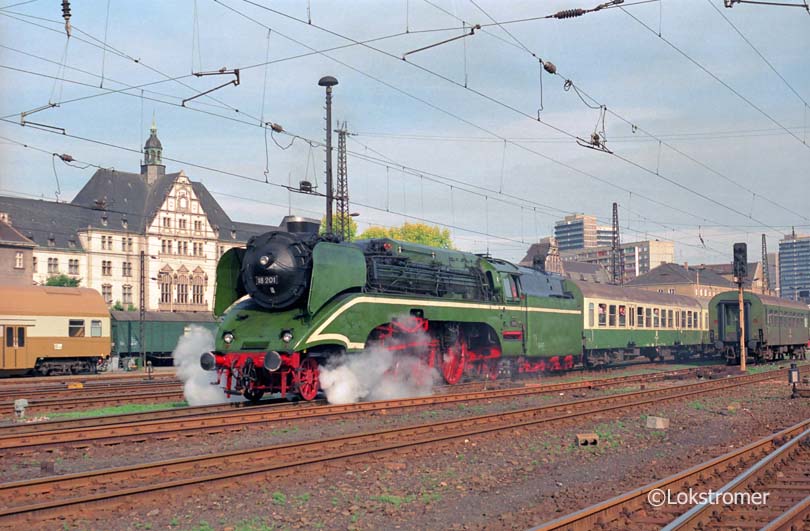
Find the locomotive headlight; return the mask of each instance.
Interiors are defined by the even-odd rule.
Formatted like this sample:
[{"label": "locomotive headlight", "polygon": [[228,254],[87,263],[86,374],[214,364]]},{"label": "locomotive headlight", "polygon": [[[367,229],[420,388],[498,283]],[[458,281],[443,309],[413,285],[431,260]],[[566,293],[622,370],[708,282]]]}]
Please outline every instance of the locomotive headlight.
[{"label": "locomotive headlight", "polygon": [[222,337],[223,341],[227,344],[231,344],[232,343],[234,339],[234,335],[230,332],[225,332]]},{"label": "locomotive headlight", "polygon": [[281,337],[282,341],[286,343],[288,343],[293,340],[293,335],[291,331],[287,330],[286,330],[282,332]]},{"label": "locomotive headlight", "polygon": [[263,267],[267,268],[268,267],[274,263],[274,257],[270,254],[264,254],[266,255],[262,255],[259,259],[259,264]]}]

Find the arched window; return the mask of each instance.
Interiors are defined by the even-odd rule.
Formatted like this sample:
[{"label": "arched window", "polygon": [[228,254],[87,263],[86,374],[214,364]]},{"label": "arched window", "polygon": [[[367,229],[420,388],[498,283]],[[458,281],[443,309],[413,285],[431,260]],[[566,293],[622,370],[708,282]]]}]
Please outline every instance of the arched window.
[{"label": "arched window", "polygon": [[176,302],[179,304],[188,304],[188,288],[189,280],[187,274],[182,274],[177,276],[176,280],[177,288],[177,297]]},{"label": "arched window", "polygon": [[171,303],[172,295],[172,279],[171,275],[167,272],[161,272],[159,276],[160,294],[160,303],[164,303],[167,304]]},{"label": "arched window", "polygon": [[205,304],[204,296],[207,283],[207,276],[198,268],[194,273],[192,280],[192,303],[196,305],[201,305]]}]

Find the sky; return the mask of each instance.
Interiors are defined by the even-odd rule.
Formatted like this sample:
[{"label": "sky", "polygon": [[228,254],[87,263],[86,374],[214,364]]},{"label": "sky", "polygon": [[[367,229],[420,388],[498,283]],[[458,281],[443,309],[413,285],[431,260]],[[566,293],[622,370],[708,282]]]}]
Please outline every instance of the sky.
[{"label": "sky", "polygon": [[[307,179],[325,191],[324,89],[317,84],[322,75],[335,75],[333,118],[347,124],[350,203],[360,228],[422,221],[450,228],[456,247],[518,261],[532,242],[553,233],[554,222],[571,213],[585,212],[610,225],[613,201],[618,203],[622,241],[674,240],[678,263],[729,263],[733,242],[748,242],[750,259],[758,259],[762,233],[773,252],[786,232],[810,233],[810,14],[805,9],[741,4],[725,9],[722,0],[626,0],[623,7],[603,9],[570,19],[539,18],[565,9],[597,7],[586,0],[513,1],[473,0],[180,0],[171,2],[73,1],[69,40],[58,1],[7,1],[0,5],[0,193],[69,201],[99,166],[137,173],[151,122],[156,121],[168,171],[182,171],[207,186],[234,220],[275,225],[288,213],[322,217],[324,198],[289,192],[286,187]],[[233,74],[193,76],[222,69],[240,71],[238,86],[231,84],[182,104],[184,100],[235,79]],[[610,152],[580,146],[598,132]],[[69,153],[77,162],[67,165],[51,154]],[[281,124],[285,132],[270,134],[267,123]],[[483,26],[465,37],[437,44],[469,32],[475,23]],[[25,115],[21,128],[21,114],[51,104],[59,105]],[[552,62],[557,75],[540,72]]]}]

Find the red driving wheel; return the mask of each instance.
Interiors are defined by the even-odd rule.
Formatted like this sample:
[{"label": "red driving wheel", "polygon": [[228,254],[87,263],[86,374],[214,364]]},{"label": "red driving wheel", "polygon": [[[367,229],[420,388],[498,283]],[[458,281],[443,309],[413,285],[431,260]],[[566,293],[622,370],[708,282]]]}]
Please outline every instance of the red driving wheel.
[{"label": "red driving wheel", "polygon": [[301,362],[301,366],[298,370],[299,382],[299,393],[304,400],[310,401],[316,398],[319,388],[319,372],[317,360],[314,358],[306,358]]},{"label": "red driving wheel", "polygon": [[446,352],[444,352],[441,367],[441,373],[447,383],[453,385],[460,381],[464,371],[467,356],[466,345],[460,340],[448,348]]}]

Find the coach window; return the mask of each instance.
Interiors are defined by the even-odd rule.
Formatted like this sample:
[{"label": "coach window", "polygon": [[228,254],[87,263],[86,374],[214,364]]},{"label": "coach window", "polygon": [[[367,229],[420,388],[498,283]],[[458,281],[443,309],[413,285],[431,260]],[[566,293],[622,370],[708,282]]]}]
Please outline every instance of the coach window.
[{"label": "coach window", "polygon": [[22,327],[18,327],[17,332],[17,347],[24,347],[25,345],[25,328]]},{"label": "coach window", "polygon": [[85,337],[85,327],[84,320],[71,319],[69,322],[69,337]]},{"label": "coach window", "polygon": [[659,312],[660,312],[659,308],[654,308],[653,311],[653,326],[654,328],[658,328],[660,324],[659,319]]},{"label": "coach window", "polygon": [[652,328],[653,324],[652,316],[652,312],[651,308],[646,308],[645,311],[645,316],[646,328]]},{"label": "coach window", "polygon": [[616,325],[616,305],[609,305],[609,327],[615,327]]},{"label": "coach window", "polygon": [[102,333],[102,325],[100,320],[92,320],[91,323],[91,337],[101,337]]},{"label": "coach window", "polygon": [[590,328],[594,327],[594,303],[589,303],[588,318],[588,325]]},{"label": "coach window", "polygon": [[689,311],[687,313],[687,328],[691,329],[692,327],[693,329],[693,322],[692,320],[693,312]]},{"label": "coach window", "polygon": [[598,307],[599,316],[598,319],[598,323],[599,327],[605,327],[606,325],[606,319],[607,305],[605,304],[599,304]]},{"label": "coach window", "polygon": [[624,305],[620,305],[618,309],[618,326],[624,328],[622,327],[626,327],[626,306]]},{"label": "coach window", "polygon": [[636,325],[639,329],[644,327],[644,311],[643,307],[638,307],[637,310],[637,321]]},{"label": "coach window", "polygon": [[635,325],[635,308],[630,306],[629,311],[629,325],[632,329]]},{"label": "coach window", "polygon": [[680,318],[681,324],[681,329],[686,329],[686,312],[682,310],[680,313],[681,314]]},{"label": "coach window", "polygon": [[14,345],[14,331],[12,327],[6,327],[6,347],[13,347]]},{"label": "coach window", "polygon": [[668,320],[668,322],[667,327],[671,329],[674,327],[673,320],[673,310],[669,309],[671,310],[667,310]]}]

